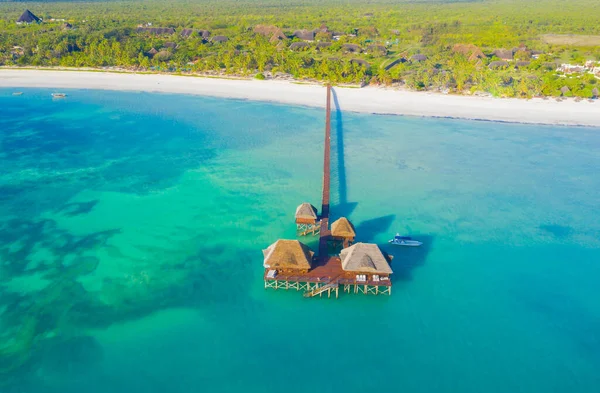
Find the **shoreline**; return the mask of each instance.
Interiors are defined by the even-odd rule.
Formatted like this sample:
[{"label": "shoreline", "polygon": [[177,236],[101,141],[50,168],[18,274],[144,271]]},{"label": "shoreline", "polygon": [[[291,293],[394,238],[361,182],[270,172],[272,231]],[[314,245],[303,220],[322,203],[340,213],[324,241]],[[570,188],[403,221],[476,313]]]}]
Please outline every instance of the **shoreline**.
[{"label": "shoreline", "polygon": [[[550,99],[514,99],[453,95],[428,92],[417,92],[370,86],[361,88],[351,87],[335,87],[333,98],[343,111],[385,115],[395,115],[533,124],[600,127],[600,102],[566,100],[561,102]],[[324,85],[290,81],[243,79],[234,79],[211,77],[167,75],[163,74],[96,71],[16,69],[0,69],[0,88],[48,88],[87,89],[184,94],[239,99],[325,108],[325,89]]]}]

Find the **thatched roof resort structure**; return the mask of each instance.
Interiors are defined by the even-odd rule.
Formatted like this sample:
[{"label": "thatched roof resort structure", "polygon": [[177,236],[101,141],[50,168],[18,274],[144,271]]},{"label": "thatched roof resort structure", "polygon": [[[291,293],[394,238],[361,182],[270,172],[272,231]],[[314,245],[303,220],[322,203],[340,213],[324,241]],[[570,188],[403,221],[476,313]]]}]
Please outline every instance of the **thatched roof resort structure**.
[{"label": "thatched roof resort structure", "polygon": [[356,234],[353,226],[347,218],[342,217],[331,224],[331,236],[334,241],[342,242],[344,248],[347,247],[354,241]]},{"label": "thatched roof resort structure", "polygon": [[357,243],[342,250],[340,254],[342,269],[345,271],[360,273],[388,275],[392,273],[389,263],[377,245],[365,243]]},{"label": "thatched roof resort structure", "polygon": [[[295,221],[298,229],[304,229],[300,236],[314,235],[317,227],[319,235],[318,256],[305,244],[297,240],[278,240],[263,251],[264,288],[304,291],[304,297],[312,297],[326,293],[330,297],[332,293],[338,298],[340,286],[345,293],[382,294],[391,295],[391,284],[390,277],[392,270],[389,264],[391,259],[384,254],[376,244],[358,243],[351,245],[356,236],[355,229],[347,218],[341,217],[329,226],[330,186],[331,118],[331,87],[327,86],[325,139],[323,170],[323,189],[321,214],[309,203],[303,203],[296,208]],[[344,247],[336,256],[340,241]],[[313,228],[312,232],[305,228]]]},{"label": "thatched roof resort structure", "polygon": [[295,273],[306,273],[311,269],[314,252],[311,251],[310,248],[297,240],[281,240],[281,238],[264,250],[263,249],[264,260],[263,267],[270,269],[276,269],[284,273],[288,272]]},{"label": "thatched roof resort structure", "polygon": [[317,220],[317,215],[316,208],[309,203],[303,203],[297,207],[295,214],[295,220],[296,224],[315,224]]}]

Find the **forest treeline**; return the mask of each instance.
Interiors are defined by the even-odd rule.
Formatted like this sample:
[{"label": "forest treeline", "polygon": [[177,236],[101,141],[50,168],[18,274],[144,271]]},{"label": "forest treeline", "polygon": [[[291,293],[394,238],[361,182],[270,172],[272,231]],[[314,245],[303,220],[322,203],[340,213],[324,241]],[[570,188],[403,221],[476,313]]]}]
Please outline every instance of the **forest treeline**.
[{"label": "forest treeline", "polygon": [[[273,0],[204,0],[149,1],[23,2],[0,3],[0,66],[117,67],[136,71],[252,76],[260,78],[283,77],[345,83],[363,83],[407,86],[412,89],[464,93],[486,93],[506,97],[567,96],[590,98],[598,95],[600,60],[600,2],[593,0],[570,2],[551,0],[506,0],[466,2],[462,1],[448,2],[377,0],[367,3],[356,0],[311,0],[295,1]],[[42,23],[16,24],[26,7],[42,19]],[[557,70],[564,63],[584,66],[588,67]],[[582,39],[573,40],[567,35],[576,35]]]}]

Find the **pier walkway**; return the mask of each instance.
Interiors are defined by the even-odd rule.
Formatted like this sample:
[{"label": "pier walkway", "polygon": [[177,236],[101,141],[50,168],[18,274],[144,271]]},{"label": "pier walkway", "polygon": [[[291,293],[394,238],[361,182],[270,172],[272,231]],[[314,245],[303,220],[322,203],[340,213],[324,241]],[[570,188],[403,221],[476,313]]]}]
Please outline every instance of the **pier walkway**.
[{"label": "pier walkway", "polygon": [[330,236],[329,225],[330,193],[330,163],[331,141],[331,86],[327,85],[325,134],[324,149],[323,182],[321,217],[321,222],[318,257],[319,257],[319,262],[324,263],[328,258],[328,244],[327,242]]}]

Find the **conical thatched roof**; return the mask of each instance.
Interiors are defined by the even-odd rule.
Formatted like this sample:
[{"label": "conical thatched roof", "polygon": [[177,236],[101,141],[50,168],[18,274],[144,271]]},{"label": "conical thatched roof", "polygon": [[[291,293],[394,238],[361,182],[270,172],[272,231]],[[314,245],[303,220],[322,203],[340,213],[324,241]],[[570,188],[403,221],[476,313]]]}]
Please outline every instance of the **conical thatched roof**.
[{"label": "conical thatched roof", "polygon": [[41,19],[36,16],[30,11],[28,9],[24,11],[22,15],[18,18],[17,23],[37,23],[41,22]]},{"label": "conical thatched roof", "polygon": [[316,210],[311,204],[307,203],[302,203],[301,205],[297,207],[295,215],[296,220],[297,219],[312,219],[316,220],[317,218]]},{"label": "conical thatched roof", "polygon": [[342,250],[340,256],[343,270],[347,271],[369,273],[392,274],[393,273],[385,257],[376,244],[361,243],[357,243]]},{"label": "conical thatched roof", "polygon": [[356,234],[352,225],[344,216],[331,224],[331,235],[335,237],[353,238]]},{"label": "conical thatched roof", "polygon": [[282,240],[280,239],[263,251],[265,268],[280,269],[310,269],[312,258],[314,254],[309,248],[309,247],[296,240]]}]

